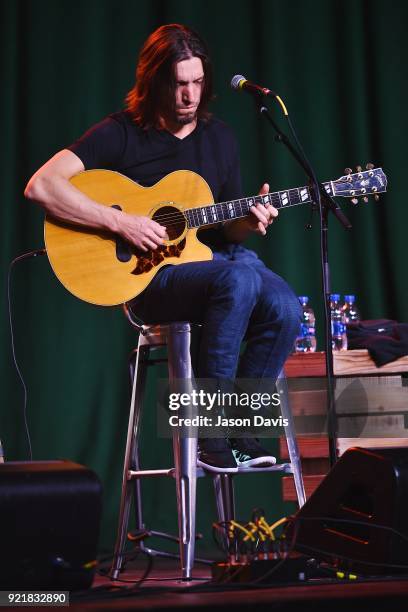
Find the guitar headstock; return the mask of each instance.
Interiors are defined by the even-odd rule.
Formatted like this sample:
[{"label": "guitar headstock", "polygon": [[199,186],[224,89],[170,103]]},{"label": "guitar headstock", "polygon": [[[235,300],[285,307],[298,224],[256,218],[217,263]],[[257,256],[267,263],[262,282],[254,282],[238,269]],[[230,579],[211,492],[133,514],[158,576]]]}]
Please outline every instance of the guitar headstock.
[{"label": "guitar headstock", "polygon": [[385,192],[387,188],[387,178],[381,168],[374,168],[374,164],[366,164],[366,170],[362,170],[361,166],[357,166],[354,174],[350,168],[345,168],[345,174],[337,180],[332,181],[332,185],[334,196],[350,197],[353,204],[357,204],[359,196],[363,196],[364,202],[368,202],[368,195],[374,195],[375,200],[379,200],[379,194]]}]

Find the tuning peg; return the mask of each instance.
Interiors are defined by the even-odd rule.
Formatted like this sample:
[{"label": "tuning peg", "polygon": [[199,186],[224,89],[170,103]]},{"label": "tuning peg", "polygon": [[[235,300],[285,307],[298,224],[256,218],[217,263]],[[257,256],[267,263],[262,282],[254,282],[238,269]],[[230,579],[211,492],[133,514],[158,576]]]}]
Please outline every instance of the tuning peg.
[{"label": "tuning peg", "polygon": [[368,203],[369,200],[367,196],[363,197],[363,199],[364,203]]},{"label": "tuning peg", "polygon": [[357,205],[358,203],[358,198],[352,198],[351,201],[352,204]]},{"label": "tuning peg", "polygon": [[380,199],[380,195],[379,194],[375,194],[374,197],[374,199],[377,203]]},{"label": "tuning peg", "polygon": [[359,173],[362,172],[362,167],[361,165],[357,165],[356,167],[356,171]]},{"label": "tuning peg", "polygon": [[350,174],[352,173],[352,169],[350,168],[345,168],[344,172],[346,173],[344,174]]},{"label": "tuning peg", "polygon": [[374,168],[374,164],[370,163],[367,163],[366,165],[366,169],[368,170],[372,170]]}]

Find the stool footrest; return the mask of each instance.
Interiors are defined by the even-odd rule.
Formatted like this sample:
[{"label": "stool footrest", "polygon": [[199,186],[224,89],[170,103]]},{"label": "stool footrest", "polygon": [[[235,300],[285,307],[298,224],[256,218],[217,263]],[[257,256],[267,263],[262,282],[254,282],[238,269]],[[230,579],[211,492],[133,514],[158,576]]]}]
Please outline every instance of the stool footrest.
[{"label": "stool footrest", "polygon": [[[132,480],[137,478],[148,477],[168,476],[175,478],[176,475],[175,468],[170,468],[166,469],[146,470],[128,470],[127,480]],[[262,472],[276,472],[293,473],[293,469],[291,463],[282,463],[267,467],[255,467],[238,469],[238,472],[231,473],[231,475]],[[197,468],[196,477],[202,477],[208,474],[223,474],[222,469],[218,472],[214,470],[206,472],[203,468]]]},{"label": "stool footrest", "polygon": [[[127,481],[132,480],[138,478],[146,477],[165,476],[169,476],[175,478],[176,476],[175,467],[171,468],[152,470],[129,470],[127,474]],[[206,472],[201,468],[197,468],[196,475],[197,478],[206,476]]]},{"label": "stool footrest", "polygon": [[175,468],[167,468],[169,469],[164,469],[142,470],[129,470],[127,474],[127,480],[131,480],[136,478],[149,477],[162,476],[166,476],[175,477]]}]

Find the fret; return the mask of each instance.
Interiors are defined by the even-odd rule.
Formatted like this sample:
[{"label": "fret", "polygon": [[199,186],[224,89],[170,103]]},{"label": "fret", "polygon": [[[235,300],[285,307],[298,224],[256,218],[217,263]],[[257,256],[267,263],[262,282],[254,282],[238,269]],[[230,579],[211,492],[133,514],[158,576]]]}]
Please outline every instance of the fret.
[{"label": "fret", "polygon": [[218,221],[218,218],[217,214],[216,207],[217,206],[213,205],[209,207],[211,208],[210,209],[209,213],[212,217],[212,220],[214,223]]},{"label": "fret", "polygon": [[287,206],[289,202],[288,193],[287,191],[280,191],[279,194],[281,205],[283,207]]},{"label": "fret", "polygon": [[271,204],[276,208],[280,208],[281,206],[281,204],[279,194],[278,192],[277,192],[269,194],[271,195]]},{"label": "fret", "polygon": [[303,188],[299,188],[300,200],[302,202],[306,202],[310,200],[310,196],[309,191],[307,187],[301,187]]},{"label": "fret", "polygon": [[187,224],[189,228],[191,228],[195,227],[194,223],[194,219],[192,213],[192,209],[187,209],[184,213],[187,220]]},{"label": "fret", "polygon": [[209,223],[208,218],[207,211],[207,207],[202,207],[202,211],[203,223],[204,225]]},{"label": "fret", "polygon": [[224,221],[224,216],[223,203],[217,203],[216,206],[216,211],[218,219],[218,222]]},{"label": "fret", "polygon": [[197,218],[197,227],[200,227],[202,224],[203,226],[203,210],[200,208],[195,208],[195,214]]},{"label": "fret", "polygon": [[225,203],[221,203],[217,205],[218,211],[219,216],[221,221],[224,221],[228,219]]},{"label": "fret", "polygon": [[331,196],[335,195],[334,194],[334,189],[332,183],[323,183],[323,185],[327,193]]},{"label": "fret", "polygon": [[298,188],[296,189],[297,193],[297,200],[299,204],[301,201],[301,197],[300,188]]},{"label": "fret", "polygon": [[294,188],[289,190],[289,202],[291,206],[296,205],[299,203],[299,196],[298,189]]}]

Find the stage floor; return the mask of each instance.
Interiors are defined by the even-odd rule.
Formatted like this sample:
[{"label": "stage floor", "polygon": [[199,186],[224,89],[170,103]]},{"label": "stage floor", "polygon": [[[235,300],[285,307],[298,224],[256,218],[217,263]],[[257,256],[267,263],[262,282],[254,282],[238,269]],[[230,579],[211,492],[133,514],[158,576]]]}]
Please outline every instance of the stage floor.
[{"label": "stage floor", "polygon": [[161,611],[179,608],[186,610],[197,608],[201,610],[230,609],[237,611],[245,610],[324,611],[334,612],[346,609],[350,612],[375,612],[386,609],[404,612],[408,609],[408,577],[376,580],[344,581],[316,580],[306,584],[274,584],[267,586],[239,587],[235,585],[211,583],[210,567],[203,565],[197,565],[194,572],[194,581],[186,583],[179,579],[179,567],[177,561],[156,559],[147,578],[142,584],[138,583],[147,566],[147,560],[143,559],[132,563],[121,575],[121,581],[113,582],[105,576],[96,575],[92,589],[88,591],[71,595],[71,610],[140,610],[145,609]]}]

